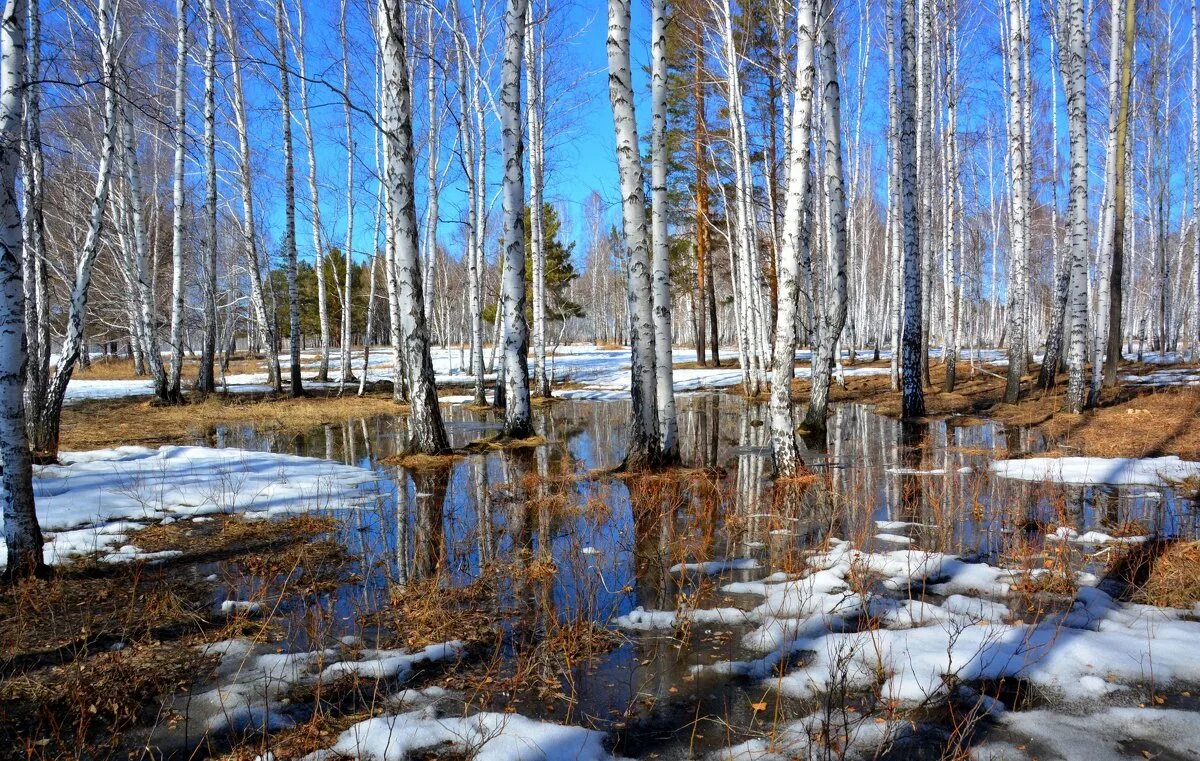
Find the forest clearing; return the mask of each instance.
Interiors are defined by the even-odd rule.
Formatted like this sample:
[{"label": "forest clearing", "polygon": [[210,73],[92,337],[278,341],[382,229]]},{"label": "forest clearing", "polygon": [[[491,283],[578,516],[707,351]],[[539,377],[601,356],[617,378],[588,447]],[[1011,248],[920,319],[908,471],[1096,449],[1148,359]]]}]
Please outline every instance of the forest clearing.
[{"label": "forest clearing", "polygon": [[954,761],[1200,757],[1200,161],[1200,4],[1195,0],[116,0],[0,0],[0,760],[497,761],[924,759]]}]

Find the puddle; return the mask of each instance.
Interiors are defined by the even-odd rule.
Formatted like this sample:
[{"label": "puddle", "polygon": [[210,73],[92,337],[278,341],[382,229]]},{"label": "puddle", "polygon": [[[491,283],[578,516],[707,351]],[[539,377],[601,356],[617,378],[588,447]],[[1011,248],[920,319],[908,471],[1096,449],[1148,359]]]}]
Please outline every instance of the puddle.
[{"label": "puddle", "polygon": [[[377,509],[344,512],[336,538],[358,559],[352,579],[316,598],[284,600],[278,651],[306,652],[357,636],[374,645],[369,613],[386,608],[395,589],[433,580],[437,588],[455,589],[486,581],[497,586],[493,603],[503,614],[503,647],[480,655],[468,670],[475,686],[489,666],[500,681],[518,672],[530,678],[510,689],[464,689],[464,700],[475,709],[506,711],[603,730],[619,753],[640,758],[687,758],[770,733],[777,722],[813,713],[813,702],[772,696],[768,712],[763,684],[750,679],[719,677],[700,667],[762,657],[741,644],[748,623],[692,621],[685,629],[621,630],[617,646],[565,667],[528,663],[528,644],[573,631],[565,626],[583,622],[604,629],[639,607],[649,610],[753,608],[762,597],[721,590],[724,584],[798,572],[807,553],[836,537],[873,552],[919,548],[998,562],[1018,544],[1033,554],[1057,551],[1044,537],[1062,525],[1083,532],[1138,525],[1163,536],[1196,536],[1194,504],[1169,488],[1062,487],[1000,479],[987,473],[990,460],[1046,451],[1048,443],[1038,434],[974,420],[904,425],[857,405],[834,406],[825,439],[806,438],[803,456],[817,474],[817,483],[799,493],[775,493],[765,405],[718,393],[679,397],[679,433],[687,475],[660,479],[620,479],[599,475],[623,459],[629,404],[570,400],[534,409],[537,432],[550,442],[534,450],[503,450],[465,456],[444,469],[413,471],[380,463],[403,450],[407,436],[404,416],[356,420],[286,437],[241,426],[216,429],[195,442],[324,458],[375,469],[386,476],[385,498]],[[457,448],[500,428],[494,414],[455,406],[443,409],[451,445]],[[257,587],[235,563],[218,565],[222,596],[245,600]],[[1031,700],[1023,684],[985,685],[985,693]],[[683,563],[732,561],[735,568],[679,568]],[[1098,570],[1085,558],[1075,570]],[[891,591],[902,598],[921,590]]]}]

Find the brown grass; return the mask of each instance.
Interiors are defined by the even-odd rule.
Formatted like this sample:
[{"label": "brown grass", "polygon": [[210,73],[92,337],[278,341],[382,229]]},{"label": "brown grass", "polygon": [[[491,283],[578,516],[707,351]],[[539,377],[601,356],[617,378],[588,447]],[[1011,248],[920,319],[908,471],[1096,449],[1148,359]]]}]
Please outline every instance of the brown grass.
[{"label": "brown grass", "polygon": [[1145,579],[1133,590],[1132,597],[1135,601],[1157,606],[1181,608],[1192,608],[1200,599],[1200,542],[1170,542],[1149,563]]},{"label": "brown grass", "polygon": [[497,600],[497,588],[494,574],[486,574],[471,584],[457,587],[443,586],[442,579],[437,577],[396,586],[391,590],[389,607],[378,614],[378,619],[407,647],[416,648],[456,639],[471,644],[496,643],[503,634],[501,624],[506,613],[499,608]]},{"label": "brown grass", "polygon": [[[1063,450],[1078,455],[1136,457],[1176,454],[1185,458],[1200,458],[1200,388],[1122,387],[1104,392],[1100,407],[1077,416],[1064,411],[1066,382],[1063,377],[1050,392],[1035,388],[1036,373],[1026,377],[1020,404],[1003,403],[1004,385],[1003,368],[988,368],[972,374],[968,364],[958,364],[956,390],[950,394],[942,390],[946,367],[936,362],[931,366],[932,386],[925,389],[926,412],[931,416],[948,416],[965,423],[985,418],[1012,427],[1039,427]],[[881,415],[900,417],[900,394],[891,390],[888,376],[848,377],[845,389],[834,383],[830,391],[831,401],[871,404]],[[806,402],[809,391],[808,380],[796,380],[793,395],[797,402]],[[1141,372],[1148,368],[1137,365],[1122,366],[1122,372]]]},{"label": "brown grass", "polygon": [[251,424],[260,429],[283,432],[303,432],[323,424],[340,422],[352,418],[399,414],[406,408],[393,402],[390,395],[380,392],[359,397],[351,394],[341,396],[317,394],[294,399],[289,397],[213,396],[204,400],[177,406],[161,406],[142,400],[93,400],[65,408],[62,415],[61,448],[66,451],[101,448],[129,444],[149,445],[192,441],[221,425]]},{"label": "brown grass", "polygon": [[450,467],[466,455],[460,452],[451,452],[445,454],[433,455],[420,453],[391,455],[379,461],[382,465],[399,466],[411,471],[422,470],[443,470]]},{"label": "brown grass", "polygon": [[[140,378],[145,379],[151,377],[145,373],[140,376],[136,374],[133,359],[114,357],[109,359],[93,359],[89,367],[77,366],[73,374],[76,378],[92,380],[128,380]],[[225,372],[230,375],[265,372],[265,366],[261,358],[243,355],[233,357]],[[195,376],[199,364],[198,360],[184,358],[183,373],[184,378]]]}]

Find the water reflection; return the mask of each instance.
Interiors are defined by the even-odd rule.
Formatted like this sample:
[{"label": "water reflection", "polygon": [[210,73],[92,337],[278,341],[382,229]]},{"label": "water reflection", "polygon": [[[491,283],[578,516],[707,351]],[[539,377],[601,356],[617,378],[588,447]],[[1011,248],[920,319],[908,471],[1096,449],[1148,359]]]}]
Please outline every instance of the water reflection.
[{"label": "water reflection", "polygon": [[[856,405],[834,406],[825,437],[805,440],[804,456],[816,478],[784,485],[773,484],[765,405],[732,396],[705,394],[679,397],[680,441],[687,472],[625,479],[605,475],[624,458],[629,405],[621,402],[560,402],[535,409],[535,427],[549,444],[532,449],[500,450],[463,456],[447,466],[412,469],[382,464],[402,451],[408,435],[402,414],[326,425],[302,436],[285,436],[244,426],[222,427],[203,438],[216,445],[287,452],[375,468],[386,476],[390,491],[379,510],[349,514],[340,539],[362,559],[359,577],[329,603],[352,634],[355,608],[385,605],[390,587],[424,581],[458,588],[485,578],[500,585],[513,639],[535,639],[563,622],[588,621],[603,625],[637,606],[664,610],[737,604],[710,579],[677,570],[680,563],[738,558],[758,560],[758,568],[724,574],[722,580],[760,578],[775,571],[796,571],[801,553],[835,536],[874,550],[918,548],[995,558],[1016,538],[1038,541],[1064,519],[1078,529],[1113,528],[1135,521],[1166,536],[1195,534],[1193,501],[1168,488],[1057,487],[991,478],[986,467],[992,459],[1040,451],[1048,445],[1038,434],[976,420],[899,423]],[[679,632],[636,635],[598,661],[573,666],[563,682],[569,701],[507,695],[524,712],[619,729],[625,752],[647,752],[681,740],[696,743],[697,723],[704,716],[734,717],[758,698],[727,682],[715,684],[691,676],[692,666],[742,657],[739,636],[709,632],[681,637]],[[455,406],[443,411],[452,446],[461,447],[501,428],[496,415]],[[711,738],[724,745],[728,738],[714,730]]]}]

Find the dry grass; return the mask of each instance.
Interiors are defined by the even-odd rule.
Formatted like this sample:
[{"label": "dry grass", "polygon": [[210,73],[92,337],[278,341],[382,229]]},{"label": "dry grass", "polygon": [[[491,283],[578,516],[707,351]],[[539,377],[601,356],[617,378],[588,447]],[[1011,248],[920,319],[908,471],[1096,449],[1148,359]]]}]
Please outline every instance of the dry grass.
[{"label": "dry grass", "polygon": [[390,394],[376,393],[360,397],[350,394],[341,396],[316,394],[294,399],[289,397],[213,396],[201,401],[175,406],[161,406],[142,400],[93,400],[65,408],[62,415],[61,444],[63,450],[83,450],[130,444],[158,444],[191,441],[221,425],[250,424],[263,431],[302,432],[323,424],[340,422],[352,418],[399,414],[406,409],[392,400]]},{"label": "dry grass", "polygon": [[469,585],[455,587],[443,586],[440,578],[436,577],[393,587],[390,594],[389,607],[377,614],[378,622],[385,625],[405,647],[416,648],[452,640],[459,640],[473,645],[498,642],[503,633],[501,623],[506,614],[497,603],[496,575],[488,573]]},{"label": "dry grass", "polygon": [[451,452],[446,454],[434,455],[419,453],[393,455],[379,460],[380,464],[391,466],[399,466],[411,471],[435,471],[447,469],[464,457],[465,453]]},{"label": "dry grass", "polygon": [[[985,418],[1012,428],[1039,427],[1063,450],[1076,454],[1112,457],[1139,457],[1175,454],[1185,458],[1200,458],[1200,388],[1123,387],[1105,391],[1099,408],[1077,415],[1065,412],[1065,378],[1048,392],[1034,387],[1035,374],[1026,377],[1021,402],[1015,405],[1003,403],[1005,380],[1002,372],[978,370],[973,376],[968,364],[958,364],[956,390],[950,394],[941,389],[946,374],[943,364],[931,364],[932,386],[925,389],[927,414],[953,416],[962,424]],[[869,403],[881,414],[898,418],[900,414],[900,394],[891,390],[888,376],[848,377],[845,389],[834,383],[830,391],[831,401]],[[806,402],[809,390],[808,380],[796,380],[793,395],[797,402]],[[1144,372],[1145,366],[1127,365],[1121,372]]]},{"label": "dry grass", "polygon": [[[1149,553],[1140,546],[1125,552],[1125,573],[1136,577],[1129,580],[1135,583],[1131,596],[1135,601],[1157,606],[1191,609],[1200,599],[1200,542],[1195,541],[1189,542],[1179,541],[1161,544],[1157,551]],[[1132,562],[1130,558],[1142,558]]]},{"label": "dry grass", "polygon": [[[118,357],[93,359],[89,367],[77,366],[73,374],[75,378],[91,380],[119,380],[146,379],[151,377],[145,373],[139,376],[135,371],[133,359]],[[228,375],[265,372],[266,368],[261,358],[244,355],[232,357],[226,372]],[[185,378],[195,376],[199,365],[198,360],[184,358],[183,374]]]},{"label": "dry grass", "polygon": [[499,435],[489,438],[480,439],[470,443],[463,449],[468,453],[485,453],[490,451],[524,449],[535,449],[549,443],[547,439],[539,434],[519,439],[509,438]]}]

